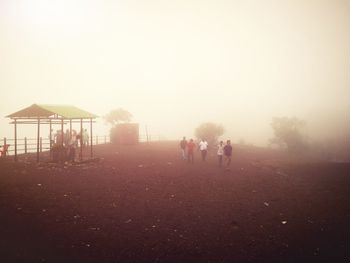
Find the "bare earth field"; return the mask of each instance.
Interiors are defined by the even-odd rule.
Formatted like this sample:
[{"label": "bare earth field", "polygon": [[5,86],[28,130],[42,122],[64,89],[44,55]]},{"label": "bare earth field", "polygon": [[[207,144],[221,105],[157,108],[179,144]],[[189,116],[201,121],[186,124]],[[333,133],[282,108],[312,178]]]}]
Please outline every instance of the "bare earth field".
[{"label": "bare earth field", "polygon": [[16,164],[11,161],[0,160],[0,262],[303,262],[350,262],[350,164],[320,163],[308,163],[290,164],[275,152],[252,147],[242,148],[234,147],[234,156],[230,171],[217,167],[214,150],[207,163],[200,162],[198,152],[194,166],[180,161],[177,142],[124,147],[106,145],[96,146],[96,156],[101,157],[100,161],[76,165],[50,165],[46,163],[38,164],[23,161]]}]

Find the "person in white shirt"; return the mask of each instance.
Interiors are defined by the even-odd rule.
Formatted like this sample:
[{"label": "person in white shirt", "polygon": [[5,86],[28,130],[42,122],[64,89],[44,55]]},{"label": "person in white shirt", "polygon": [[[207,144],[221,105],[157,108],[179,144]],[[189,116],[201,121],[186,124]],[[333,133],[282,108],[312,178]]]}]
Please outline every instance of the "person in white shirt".
[{"label": "person in white shirt", "polygon": [[218,146],[217,157],[218,155],[218,163],[220,167],[222,166],[222,162],[224,151],[224,146],[223,141],[220,141],[220,142]]},{"label": "person in white shirt", "polygon": [[208,148],[208,144],[206,140],[202,139],[199,144],[199,148],[201,152],[202,161],[204,162],[206,161],[206,157]]}]

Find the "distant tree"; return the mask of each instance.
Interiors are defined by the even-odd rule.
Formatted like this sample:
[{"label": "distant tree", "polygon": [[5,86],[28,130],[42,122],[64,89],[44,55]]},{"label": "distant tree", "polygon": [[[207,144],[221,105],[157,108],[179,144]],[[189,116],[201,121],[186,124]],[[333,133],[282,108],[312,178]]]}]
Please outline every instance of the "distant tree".
[{"label": "distant tree", "polygon": [[306,125],[305,121],[299,119],[294,117],[293,118],[283,117],[274,117],[272,120],[271,126],[274,132],[274,138],[270,139],[270,144],[276,144],[281,148],[285,148],[292,153],[296,153],[300,152],[305,149],[307,145],[305,137],[302,133],[302,130]]},{"label": "distant tree", "polygon": [[195,136],[199,139],[204,139],[208,141],[208,143],[212,145],[213,144],[217,143],[218,138],[224,133],[224,127],[221,125],[209,122],[205,123],[204,123],[197,127],[195,131]]},{"label": "distant tree", "polygon": [[126,110],[119,108],[120,109],[115,109],[110,111],[104,118],[107,123],[112,125],[113,126],[114,126],[119,123],[128,122],[130,122],[132,118],[132,114]]},{"label": "distant tree", "polygon": [[111,129],[110,130],[110,141],[113,143],[117,143],[118,141],[118,129],[117,124],[130,122],[132,118],[132,114],[126,110],[119,108],[120,109],[115,109],[110,111],[104,118],[106,122],[107,123],[112,125]]}]

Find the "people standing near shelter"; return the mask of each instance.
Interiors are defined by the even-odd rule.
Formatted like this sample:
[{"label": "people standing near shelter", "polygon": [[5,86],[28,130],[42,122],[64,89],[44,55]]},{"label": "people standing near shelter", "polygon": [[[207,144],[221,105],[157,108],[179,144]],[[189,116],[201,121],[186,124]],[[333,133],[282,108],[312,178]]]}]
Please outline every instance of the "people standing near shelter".
[{"label": "people standing near shelter", "polygon": [[83,145],[84,147],[89,145],[89,135],[86,128],[85,130],[84,128],[83,135]]},{"label": "people standing near shelter", "polygon": [[229,140],[227,140],[227,142],[224,148],[224,150],[226,165],[227,169],[230,166],[232,154],[232,150],[231,141]]},{"label": "people standing near shelter", "polygon": [[184,138],[180,141],[180,146],[182,158],[182,160],[186,160],[186,152],[187,142],[186,137],[182,137]]},{"label": "people standing near shelter", "polygon": [[196,146],[193,140],[194,139],[190,139],[190,140],[187,145],[187,158],[189,163],[191,162],[193,165],[194,161],[194,151]]},{"label": "people standing near shelter", "polygon": [[224,151],[224,146],[223,141],[220,141],[219,145],[218,146],[217,157],[218,155],[218,162],[220,168],[222,166],[222,162]]},{"label": "people standing near shelter", "polygon": [[206,140],[204,139],[202,139],[199,144],[199,149],[201,153],[202,161],[205,162],[206,160],[207,152],[208,148],[208,144]]}]

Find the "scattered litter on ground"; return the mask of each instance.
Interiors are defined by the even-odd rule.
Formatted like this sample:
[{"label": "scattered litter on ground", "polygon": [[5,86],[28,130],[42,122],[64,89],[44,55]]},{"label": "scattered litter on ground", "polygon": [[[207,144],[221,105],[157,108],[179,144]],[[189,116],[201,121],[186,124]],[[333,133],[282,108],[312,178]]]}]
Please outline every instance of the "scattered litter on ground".
[{"label": "scattered litter on ground", "polygon": [[264,202],[264,205],[268,207],[269,205],[269,203],[268,202]]},{"label": "scattered litter on ground", "polygon": [[129,223],[132,222],[132,219],[129,219],[125,221],[125,223]]},{"label": "scattered litter on ground", "polygon": [[285,225],[286,223],[287,225],[287,221],[281,221],[281,223]]},{"label": "scattered litter on ground", "polygon": [[279,170],[275,173],[282,176],[288,176],[288,174],[280,170]]}]

